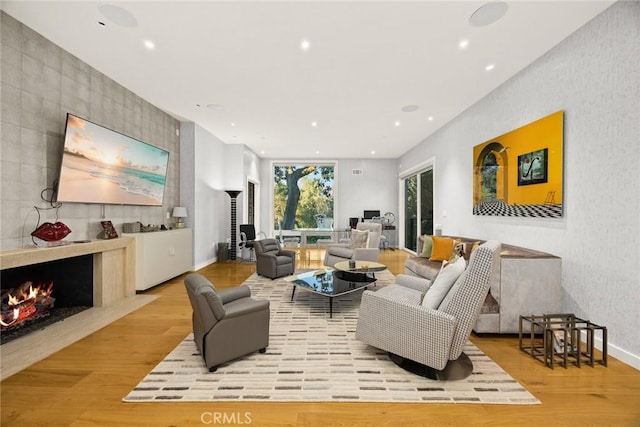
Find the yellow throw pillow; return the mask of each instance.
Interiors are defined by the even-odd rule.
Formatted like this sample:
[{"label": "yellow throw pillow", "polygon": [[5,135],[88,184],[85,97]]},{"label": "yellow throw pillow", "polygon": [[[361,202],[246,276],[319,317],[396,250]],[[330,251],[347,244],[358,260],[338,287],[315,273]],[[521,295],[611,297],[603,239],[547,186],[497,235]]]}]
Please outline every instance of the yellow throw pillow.
[{"label": "yellow throw pillow", "polygon": [[447,261],[451,258],[453,247],[454,240],[450,238],[444,237],[432,236],[433,245],[431,257],[428,259],[431,261]]}]

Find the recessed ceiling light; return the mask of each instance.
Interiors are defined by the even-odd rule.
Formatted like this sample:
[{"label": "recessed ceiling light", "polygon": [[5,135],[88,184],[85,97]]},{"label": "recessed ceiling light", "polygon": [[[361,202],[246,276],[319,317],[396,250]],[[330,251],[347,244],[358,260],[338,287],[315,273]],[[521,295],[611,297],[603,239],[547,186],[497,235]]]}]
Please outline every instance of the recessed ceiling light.
[{"label": "recessed ceiling light", "polygon": [[125,27],[135,27],[138,25],[137,20],[133,14],[125,9],[111,4],[101,4],[98,8],[101,14],[109,20],[115,24]]},{"label": "recessed ceiling light", "polygon": [[144,40],[143,43],[146,49],[147,48],[149,50],[153,50],[155,49],[155,45],[153,41],[149,40]]},{"label": "recessed ceiling light", "polygon": [[265,154],[265,150],[261,150],[260,152],[263,156]]},{"label": "recessed ceiling light", "polygon": [[426,119],[429,121],[433,121],[434,119],[434,117],[432,116],[430,116]]},{"label": "recessed ceiling light", "polygon": [[236,125],[233,121],[231,124],[232,127],[235,127]]},{"label": "recessed ceiling light", "polygon": [[371,153],[371,155],[375,155],[376,154],[375,150],[372,150]]},{"label": "recessed ceiling light", "polygon": [[463,50],[467,48],[469,44],[469,40],[465,39],[461,39],[458,45],[459,49]]},{"label": "recessed ceiling light", "polygon": [[316,149],[315,154],[320,154],[320,152],[321,151],[317,150]]},{"label": "recessed ceiling light", "polygon": [[303,39],[300,43],[300,48],[305,52],[309,50],[311,45],[310,41],[306,39]]},{"label": "recessed ceiling light", "polygon": [[395,121],[394,125],[397,127],[399,127],[401,123],[399,121]]},{"label": "recessed ceiling light", "polygon": [[494,23],[504,16],[508,9],[507,3],[502,1],[495,1],[486,4],[477,9],[469,18],[469,22],[474,26],[486,26]]},{"label": "recessed ceiling light", "polygon": [[494,69],[495,68],[494,64],[488,64],[485,68],[486,71],[490,71]]},{"label": "recessed ceiling light", "polygon": [[407,105],[405,106],[404,106],[400,109],[404,112],[411,112],[415,111],[419,109],[419,106],[417,105]]},{"label": "recessed ceiling light", "polygon": [[318,122],[314,121],[312,123],[311,121],[311,126],[313,127],[317,127],[317,123]]}]

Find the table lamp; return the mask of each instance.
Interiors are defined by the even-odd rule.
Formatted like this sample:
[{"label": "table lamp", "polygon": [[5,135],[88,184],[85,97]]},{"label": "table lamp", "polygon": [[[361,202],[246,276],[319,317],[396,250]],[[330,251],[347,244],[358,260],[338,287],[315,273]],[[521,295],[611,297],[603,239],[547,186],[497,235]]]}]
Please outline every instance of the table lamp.
[{"label": "table lamp", "polygon": [[187,216],[187,211],[186,207],[174,207],[173,209],[172,216],[176,219],[175,224],[175,228],[179,229],[184,228],[184,220]]}]

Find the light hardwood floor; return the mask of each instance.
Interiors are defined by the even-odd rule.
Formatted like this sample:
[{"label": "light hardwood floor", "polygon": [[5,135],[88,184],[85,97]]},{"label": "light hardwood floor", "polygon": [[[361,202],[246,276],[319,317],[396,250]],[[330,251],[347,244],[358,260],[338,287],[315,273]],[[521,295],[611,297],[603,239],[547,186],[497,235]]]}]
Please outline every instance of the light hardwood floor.
[{"label": "light hardwood floor", "polygon": [[[595,425],[640,426],[640,372],[612,358],[608,367],[601,366],[550,370],[519,350],[516,336],[472,336],[472,341],[538,398],[543,405],[522,406],[460,404],[272,403],[236,402],[194,403],[124,403],[120,400],[190,332],[191,310],[180,277],[147,291],[160,298],[93,334],[1,382],[1,426],[150,426],[221,425],[235,425],[276,426],[340,426],[529,425]],[[256,269],[250,263],[216,263],[199,271],[220,288],[238,285]],[[385,250],[380,258],[394,274],[402,273],[406,252]],[[323,250],[314,249],[300,257],[299,267],[320,267]]]}]

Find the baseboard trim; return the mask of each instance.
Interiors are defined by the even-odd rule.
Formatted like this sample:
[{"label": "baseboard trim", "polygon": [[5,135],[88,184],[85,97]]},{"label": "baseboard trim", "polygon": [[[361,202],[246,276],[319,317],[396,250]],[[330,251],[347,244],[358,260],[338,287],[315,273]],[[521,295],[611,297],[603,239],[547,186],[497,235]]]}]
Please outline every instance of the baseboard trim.
[{"label": "baseboard trim", "polygon": [[[634,354],[615,345],[608,342],[607,351],[608,356],[612,357],[625,364],[630,366],[637,370],[640,370],[640,356]],[[603,348],[603,342],[601,334],[594,334],[594,346],[597,350],[601,352]],[[580,338],[583,343],[586,343],[587,339],[586,332],[581,331],[581,336]]]},{"label": "baseboard trim", "polygon": [[193,271],[196,272],[201,269],[206,267],[216,262],[217,262],[217,257],[215,257],[211,259],[203,262],[194,266]]},{"label": "baseboard trim", "polygon": [[[640,356],[634,354],[615,345],[608,343],[608,355],[640,371]],[[594,345],[597,350],[602,351],[603,345],[602,338],[597,335],[594,339]],[[586,333],[582,332],[581,336],[581,340],[586,343]]]}]

